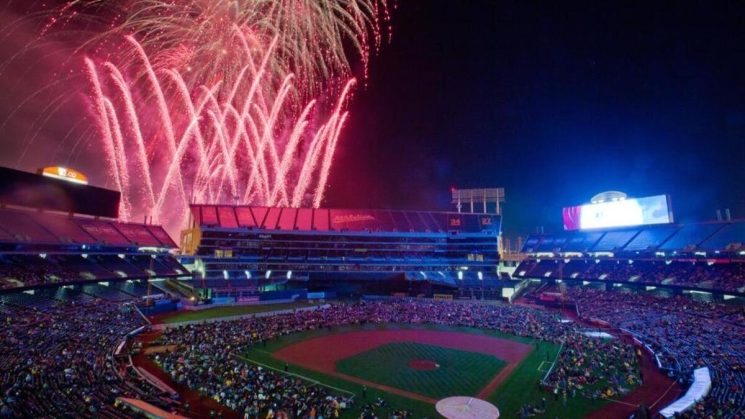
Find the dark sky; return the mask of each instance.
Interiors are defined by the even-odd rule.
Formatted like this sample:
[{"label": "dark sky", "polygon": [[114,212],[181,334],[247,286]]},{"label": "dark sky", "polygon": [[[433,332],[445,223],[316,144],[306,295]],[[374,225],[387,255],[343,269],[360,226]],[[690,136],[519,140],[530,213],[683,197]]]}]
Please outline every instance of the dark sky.
[{"label": "dark sky", "polygon": [[[324,203],[328,207],[438,210],[455,210],[450,203],[450,188],[506,188],[503,228],[508,237],[530,234],[542,225],[547,232],[561,229],[561,208],[588,202],[594,194],[617,189],[635,197],[670,193],[676,221],[684,223],[714,219],[716,210],[730,208],[734,218],[745,218],[745,2],[707,4],[688,2],[547,2],[480,0],[395,0],[392,16],[393,38],[371,59],[370,74],[351,102],[349,122],[343,130]],[[0,115],[5,116],[0,126],[0,164],[31,171],[56,159],[90,171],[106,165],[93,158],[94,169],[80,163],[98,150],[77,139],[81,126],[74,123],[87,108],[70,104],[85,103],[78,96],[60,94],[66,87],[65,79],[55,79],[65,51],[50,41],[41,57],[31,54],[11,59],[36,36],[33,27],[16,26],[18,9],[35,9],[37,2],[0,2],[0,27],[12,28],[0,38]]]},{"label": "dark sky", "polygon": [[655,4],[498,1],[400,0],[392,14],[393,38],[372,61],[367,87],[356,94],[332,172],[326,203],[330,206],[405,209],[450,210],[449,188],[505,187],[503,230],[508,237],[534,232],[539,225],[552,232],[561,228],[561,207],[587,203],[594,194],[608,190],[622,190],[632,197],[670,193],[676,221],[684,223],[714,219],[716,209],[730,208],[734,217],[745,218],[745,172],[743,168],[745,124],[745,4],[696,5],[679,2],[659,2]]}]

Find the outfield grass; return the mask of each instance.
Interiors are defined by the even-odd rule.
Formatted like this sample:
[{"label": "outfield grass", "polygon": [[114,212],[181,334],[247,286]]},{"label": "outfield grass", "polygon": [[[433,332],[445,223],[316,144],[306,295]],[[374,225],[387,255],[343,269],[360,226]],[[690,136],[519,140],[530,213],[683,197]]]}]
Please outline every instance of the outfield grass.
[{"label": "outfield grass", "polygon": [[[396,342],[383,345],[337,362],[336,367],[337,371],[348,375],[427,396],[435,399],[439,399],[457,394],[475,396],[507,363],[490,355],[412,342]],[[409,367],[409,363],[416,360],[432,360],[440,366],[432,370],[416,370]]]},{"label": "outfield grass", "polygon": [[171,316],[162,318],[163,322],[170,324],[191,321],[196,321],[226,317],[230,317],[282,310],[308,307],[310,304],[303,302],[297,302],[295,303],[289,303],[262,305],[223,306],[197,311],[185,311],[179,312]]},{"label": "outfield grass", "polygon": [[522,405],[528,404],[540,406],[542,397],[546,399],[546,412],[539,417],[548,418],[580,418],[601,407],[608,402],[598,400],[593,403],[592,401],[578,396],[576,398],[568,397],[564,408],[563,396],[559,396],[557,401],[553,394],[539,389],[538,384],[546,373],[548,366],[545,355],[547,351],[552,361],[559,350],[559,346],[541,342],[538,349],[531,352],[487,400],[492,403],[500,409],[501,416],[506,418],[519,417],[518,413]]},{"label": "outfield grass", "polygon": [[[560,346],[542,341],[538,349],[533,351],[522,361],[508,378],[487,399],[499,408],[504,418],[519,418],[519,407],[527,403],[540,403],[541,398],[546,397],[547,412],[539,416],[543,418],[580,418],[607,403],[598,399],[593,406],[592,401],[579,397],[567,399],[566,409],[563,405],[561,397],[556,401],[551,393],[539,390],[538,383],[546,373],[549,364],[545,363],[546,354],[553,361]],[[288,346],[311,338],[346,332],[382,330],[430,330],[479,334],[526,343],[535,343],[532,339],[496,332],[470,328],[462,328],[439,325],[388,324],[369,324],[361,326],[344,326],[312,331],[285,336],[278,340],[269,341],[266,347],[261,346],[253,347],[241,355],[256,363],[282,371],[285,363],[271,357],[271,353]],[[380,397],[387,401],[395,408],[411,410],[416,418],[440,418],[433,405],[376,389],[367,387],[367,400],[362,400],[360,384],[333,377],[295,365],[290,365],[290,372],[325,385],[355,394],[356,406],[344,412],[343,418],[358,418],[361,412],[361,405]],[[376,415],[380,418],[387,418],[389,412],[379,408]]]},{"label": "outfield grass", "polygon": [[[540,390],[537,385],[547,372],[546,354],[553,361],[560,346],[541,341],[539,349],[531,352],[517,367],[513,372],[487,399],[500,409],[502,418],[519,418],[518,411],[523,404],[530,403],[539,405],[542,398],[546,397],[546,413],[540,415],[541,418],[580,418],[592,411],[601,407],[606,402],[598,400],[594,403],[581,397],[568,397],[565,408],[561,396],[555,401],[553,394]],[[392,324],[368,324],[366,325],[342,326],[293,334],[268,342],[266,346],[256,346],[239,355],[242,359],[281,371],[284,371],[284,362],[273,358],[271,354],[278,350],[305,340],[345,332],[384,330],[431,330],[479,334],[526,343],[533,343],[533,340],[503,333],[470,328],[462,328],[439,325]],[[342,418],[350,419],[359,417],[363,405],[381,397],[395,408],[410,410],[416,418],[435,418],[440,417],[433,405],[373,388],[368,387],[366,400],[362,400],[362,385],[304,368],[298,365],[290,365],[290,373],[315,382],[319,385],[329,386],[339,391],[355,395],[356,404],[351,408],[344,411]],[[169,323],[207,319],[299,307],[298,305],[283,305],[265,306],[220,307],[201,311],[179,314],[168,319]],[[379,418],[387,418],[389,411],[376,407],[376,413]]]}]

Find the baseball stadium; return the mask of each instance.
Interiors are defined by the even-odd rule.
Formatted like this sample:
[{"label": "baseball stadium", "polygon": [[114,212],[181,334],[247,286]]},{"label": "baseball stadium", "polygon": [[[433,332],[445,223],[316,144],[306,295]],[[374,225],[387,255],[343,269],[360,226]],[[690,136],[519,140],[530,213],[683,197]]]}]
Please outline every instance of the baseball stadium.
[{"label": "baseball stadium", "polygon": [[[742,407],[738,325],[744,313],[739,301],[744,291],[741,248],[745,234],[745,223],[732,221],[685,224],[672,223],[668,196],[620,199],[565,208],[565,232],[532,235],[525,240],[519,259],[501,257],[500,246],[502,215],[490,213],[329,209],[191,204],[188,228],[183,229],[179,246],[160,225],[118,221],[106,208],[117,208],[118,193],[47,176],[3,169],[6,187],[26,193],[5,194],[2,222],[2,307],[6,333],[3,368],[6,415],[22,417],[330,417],[499,417],[583,417],[676,416],[715,407],[733,418]],[[88,213],[62,214],[39,195],[41,190],[54,190],[66,202],[76,202],[75,189]],[[615,205],[637,205],[643,214],[656,214],[653,222],[639,223],[612,217]],[[613,227],[584,229],[577,220],[601,208]],[[466,191],[471,196],[501,195],[492,190]],[[469,408],[474,399],[496,411]],[[465,191],[453,191],[454,204]]]},{"label": "baseball stadium", "polygon": [[[673,218],[674,193],[631,195],[612,189],[550,215],[560,229],[541,228],[520,238],[517,250],[506,244],[504,230],[537,212],[504,212],[505,187],[452,189],[416,209],[393,200],[372,205],[325,205],[330,192],[344,183],[331,176],[341,159],[337,146],[365,126],[349,123],[354,91],[365,92],[375,55],[389,43],[398,5],[386,0],[55,1],[7,5],[19,18],[3,24],[0,72],[3,150],[19,163],[0,166],[0,418],[192,419],[562,419],[741,418],[745,410],[745,221],[720,214],[717,220]],[[431,155],[428,143],[415,155],[384,150],[393,164],[370,160],[381,177],[395,166],[450,167]],[[38,66],[52,82],[20,99],[14,96],[34,81]],[[521,193],[540,195],[559,184],[546,169],[536,187]],[[541,159],[521,149],[521,173],[541,171]],[[403,196],[431,192],[402,178],[397,186]],[[354,184],[353,193],[377,198],[375,185]],[[509,116],[523,112],[506,106]],[[549,160],[563,160],[558,151]]]}]

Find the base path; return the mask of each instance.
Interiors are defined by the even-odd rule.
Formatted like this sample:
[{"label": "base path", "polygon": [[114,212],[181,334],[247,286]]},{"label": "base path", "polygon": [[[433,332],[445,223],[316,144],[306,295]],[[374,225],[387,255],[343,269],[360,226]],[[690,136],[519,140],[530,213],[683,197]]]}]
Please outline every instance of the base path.
[{"label": "base path", "polygon": [[434,404],[437,400],[404,390],[372,382],[340,373],[335,370],[335,362],[392,342],[413,342],[491,355],[506,362],[505,366],[475,397],[485,398],[498,387],[501,382],[509,376],[523,358],[532,351],[533,346],[509,340],[474,334],[454,332],[442,332],[426,330],[390,330],[341,333],[334,335],[310,339],[282,349],[272,354],[275,358],[302,366],[306,368],[393,393]]}]

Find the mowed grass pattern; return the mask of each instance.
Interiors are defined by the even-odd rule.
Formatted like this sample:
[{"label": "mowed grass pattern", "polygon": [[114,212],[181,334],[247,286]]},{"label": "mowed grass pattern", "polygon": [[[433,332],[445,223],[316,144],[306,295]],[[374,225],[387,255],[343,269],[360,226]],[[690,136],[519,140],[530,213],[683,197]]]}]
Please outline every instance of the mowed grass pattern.
[{"label": "mowed grass pattern", "polygon": [[[456,395],[475,396],[507,363],[488,354],[465,351],[411,342],[397,342],[383,345],[376,348],[337,362],[336,369],[340,373],[437,399]],[[431,360],[439,364],[439,368],[431,370],[416,370],[409,367],[409,363],[416,360]]]}]

